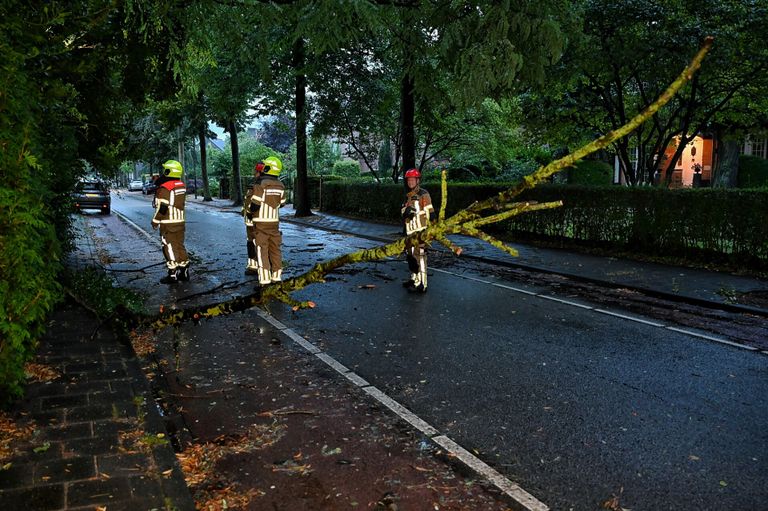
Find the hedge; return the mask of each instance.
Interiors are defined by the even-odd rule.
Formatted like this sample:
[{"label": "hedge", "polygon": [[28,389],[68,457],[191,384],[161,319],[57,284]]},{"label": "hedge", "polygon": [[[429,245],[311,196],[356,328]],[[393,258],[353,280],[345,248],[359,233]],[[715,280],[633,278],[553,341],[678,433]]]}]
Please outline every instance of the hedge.
[{"label": "hedge", "polygon": [[[721,262],[744,268],[768,269],[768,210],[768,190],[713,189],[709,188],[671,190],[662,188],[586,187],[567,185],[547,185],[526,192],[520,199],[543,202],[564,200],[564,207],[519,216],[514,220],[492,229],[497,232],[502,230],[518,239],[546,241],[557,246],[580,246],[620,251],[631,251],[640,255],[669,256],[707,262]],[[352,184],[345,182],[333,182],[324,185],[323,210],[388,221],[398,221],[404,192],[401,185]],[[505,189],[508,185],[450,184],[449,192],[448,216],[476,201],[487,198]],[[440,205],[440,185],[435,183],[426,183],[434,204]]]},{"label": "hedge", "polygon": [[580,160],[572,167],[567,170],[567,180],[569,184],[576,185],[590,185],[594,186],[611,185],[613,181],[614,170],[610,165],[602,161],[592,160]]},{"label": "hedge", "polygon": [[752,155],[741,155],[739,158],[739,170],[737,176],[738,184],[736,185],[740,188],[753,188],[768,187],[768,160]]}]

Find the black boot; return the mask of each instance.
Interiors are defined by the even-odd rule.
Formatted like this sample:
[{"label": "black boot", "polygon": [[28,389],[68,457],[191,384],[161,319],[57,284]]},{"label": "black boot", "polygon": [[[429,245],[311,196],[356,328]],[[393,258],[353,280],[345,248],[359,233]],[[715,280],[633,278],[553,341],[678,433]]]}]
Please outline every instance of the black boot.
[{"label": "black boot", "polygon": [[167,284],[174,284],[178,282],[178,269],[173,269],[175,270],[168,270],[168,275],[160,279],[160,283]]},{"label": "black boot", "polygon": [[189,265],[184,266],[180,267],[177,270],[177,276],[179,280],[184,281],[189,281]]}]

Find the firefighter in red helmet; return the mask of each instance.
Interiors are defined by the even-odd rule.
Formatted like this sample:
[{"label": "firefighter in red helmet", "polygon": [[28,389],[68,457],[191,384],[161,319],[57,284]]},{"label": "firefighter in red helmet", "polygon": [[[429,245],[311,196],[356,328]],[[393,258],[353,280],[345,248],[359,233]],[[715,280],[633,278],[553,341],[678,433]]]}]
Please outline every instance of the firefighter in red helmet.
[{"label": "firefighter in red helmet", "polygon": [[[406,236],[425,230],[429,225],[435,213],[429,192],[420,186],[421,173],[418,169],[413,168],[406,171],[405,178],[407,189],[406,197],[401,209],[403,223]],[[418,241],[407,239],[405,248],[406,258],[411,274],[410,279],[403,284],[409,291],[426,292],[427,288],[427,263],[426,246]]]},{"label": "firefighter in red helmet", "polygon": [[284,184],[278,179],[282,169],[282,162],[276,157],[272,156],[263,160],[261,166],[257,165],[256,169],[258,176],[246,199],[244,206],[246,210],[246,226],[251,221],[253,228],[253,241],[248,243],[248,273],[255,273],[259,279],[259,284],[263,286],[272,283],[280,282],[282,278],[282,258],[281,251],[282,237],[279,227],[279,210],[286,202]]},{"label": "firefighter in red helmet", "polygon": [[[247,246],[247,263],[245,273],[247,275],[259,275],[259,270],[256,241],[257,235],[257,227],[254,223],[254,215],[259,211],[252,204],[253,192],[253,188],[249,188],[245,196],[243,208],[243,217],[246,228]],[[254,172],[255,183],[259,181],[265,165],[261,162],[255,163]]]}]

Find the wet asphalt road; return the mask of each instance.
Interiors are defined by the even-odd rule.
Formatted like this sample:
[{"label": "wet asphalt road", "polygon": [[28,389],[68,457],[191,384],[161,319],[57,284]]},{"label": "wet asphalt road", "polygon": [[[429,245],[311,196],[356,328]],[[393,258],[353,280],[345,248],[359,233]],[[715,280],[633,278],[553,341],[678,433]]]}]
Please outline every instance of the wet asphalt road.
[{"label": "wet asphalt road", "polygon": [[[271,313],[513,480],[554,510],[594,510],[615,494],[624,508],[639,510],[768,510],[768,357],[637,322],[598,313],[461,277],[462,266],[454,264],[431,272],[429,294],[408,295],[399,284],[407,273],[403,260],[347,268],[328,277],[328,283],[304,289],[297,297],[318,302],[318,309],[294,313],[281,305],[271,306]],[[187,248],[193,252],[196,267],[211,284],[244,279],[244,228],[238,215],[193,204],[188,209]],[[282,223],[288,277],[316,262],[355,249],[375,245],[368,240]],[[129,194],[113,197],[113,208],[148,230],[152,211],[147,198]],[[493,284],[506,284],[493,278],[482,277]]]}]

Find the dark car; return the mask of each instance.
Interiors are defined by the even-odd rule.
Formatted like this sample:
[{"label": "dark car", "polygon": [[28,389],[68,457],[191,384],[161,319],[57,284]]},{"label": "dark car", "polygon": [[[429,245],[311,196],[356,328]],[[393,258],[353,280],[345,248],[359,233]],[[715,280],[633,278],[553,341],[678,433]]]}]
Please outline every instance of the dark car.
[{"label": "dark car", "polygon": [[150,180],[145,183],[144,184],[142,188],[142,193],[146,195],[147,194],[153,194],[156,190],[156,185],[154,180]]},{"label": "dark car", "polygon": [[203,183],[202,179],[188,179],[185,183],[187,193],[191,194],[198,193],[202,193]]},{"label": "dark car", "polygon": [[81,181],[76,186],[73,196],[74,207],[77,211],[81,211],[85,209],[96,209],[100,210],[102,214],[110,214],[111,210],[111,198],[107,184],[97,181]]}]

